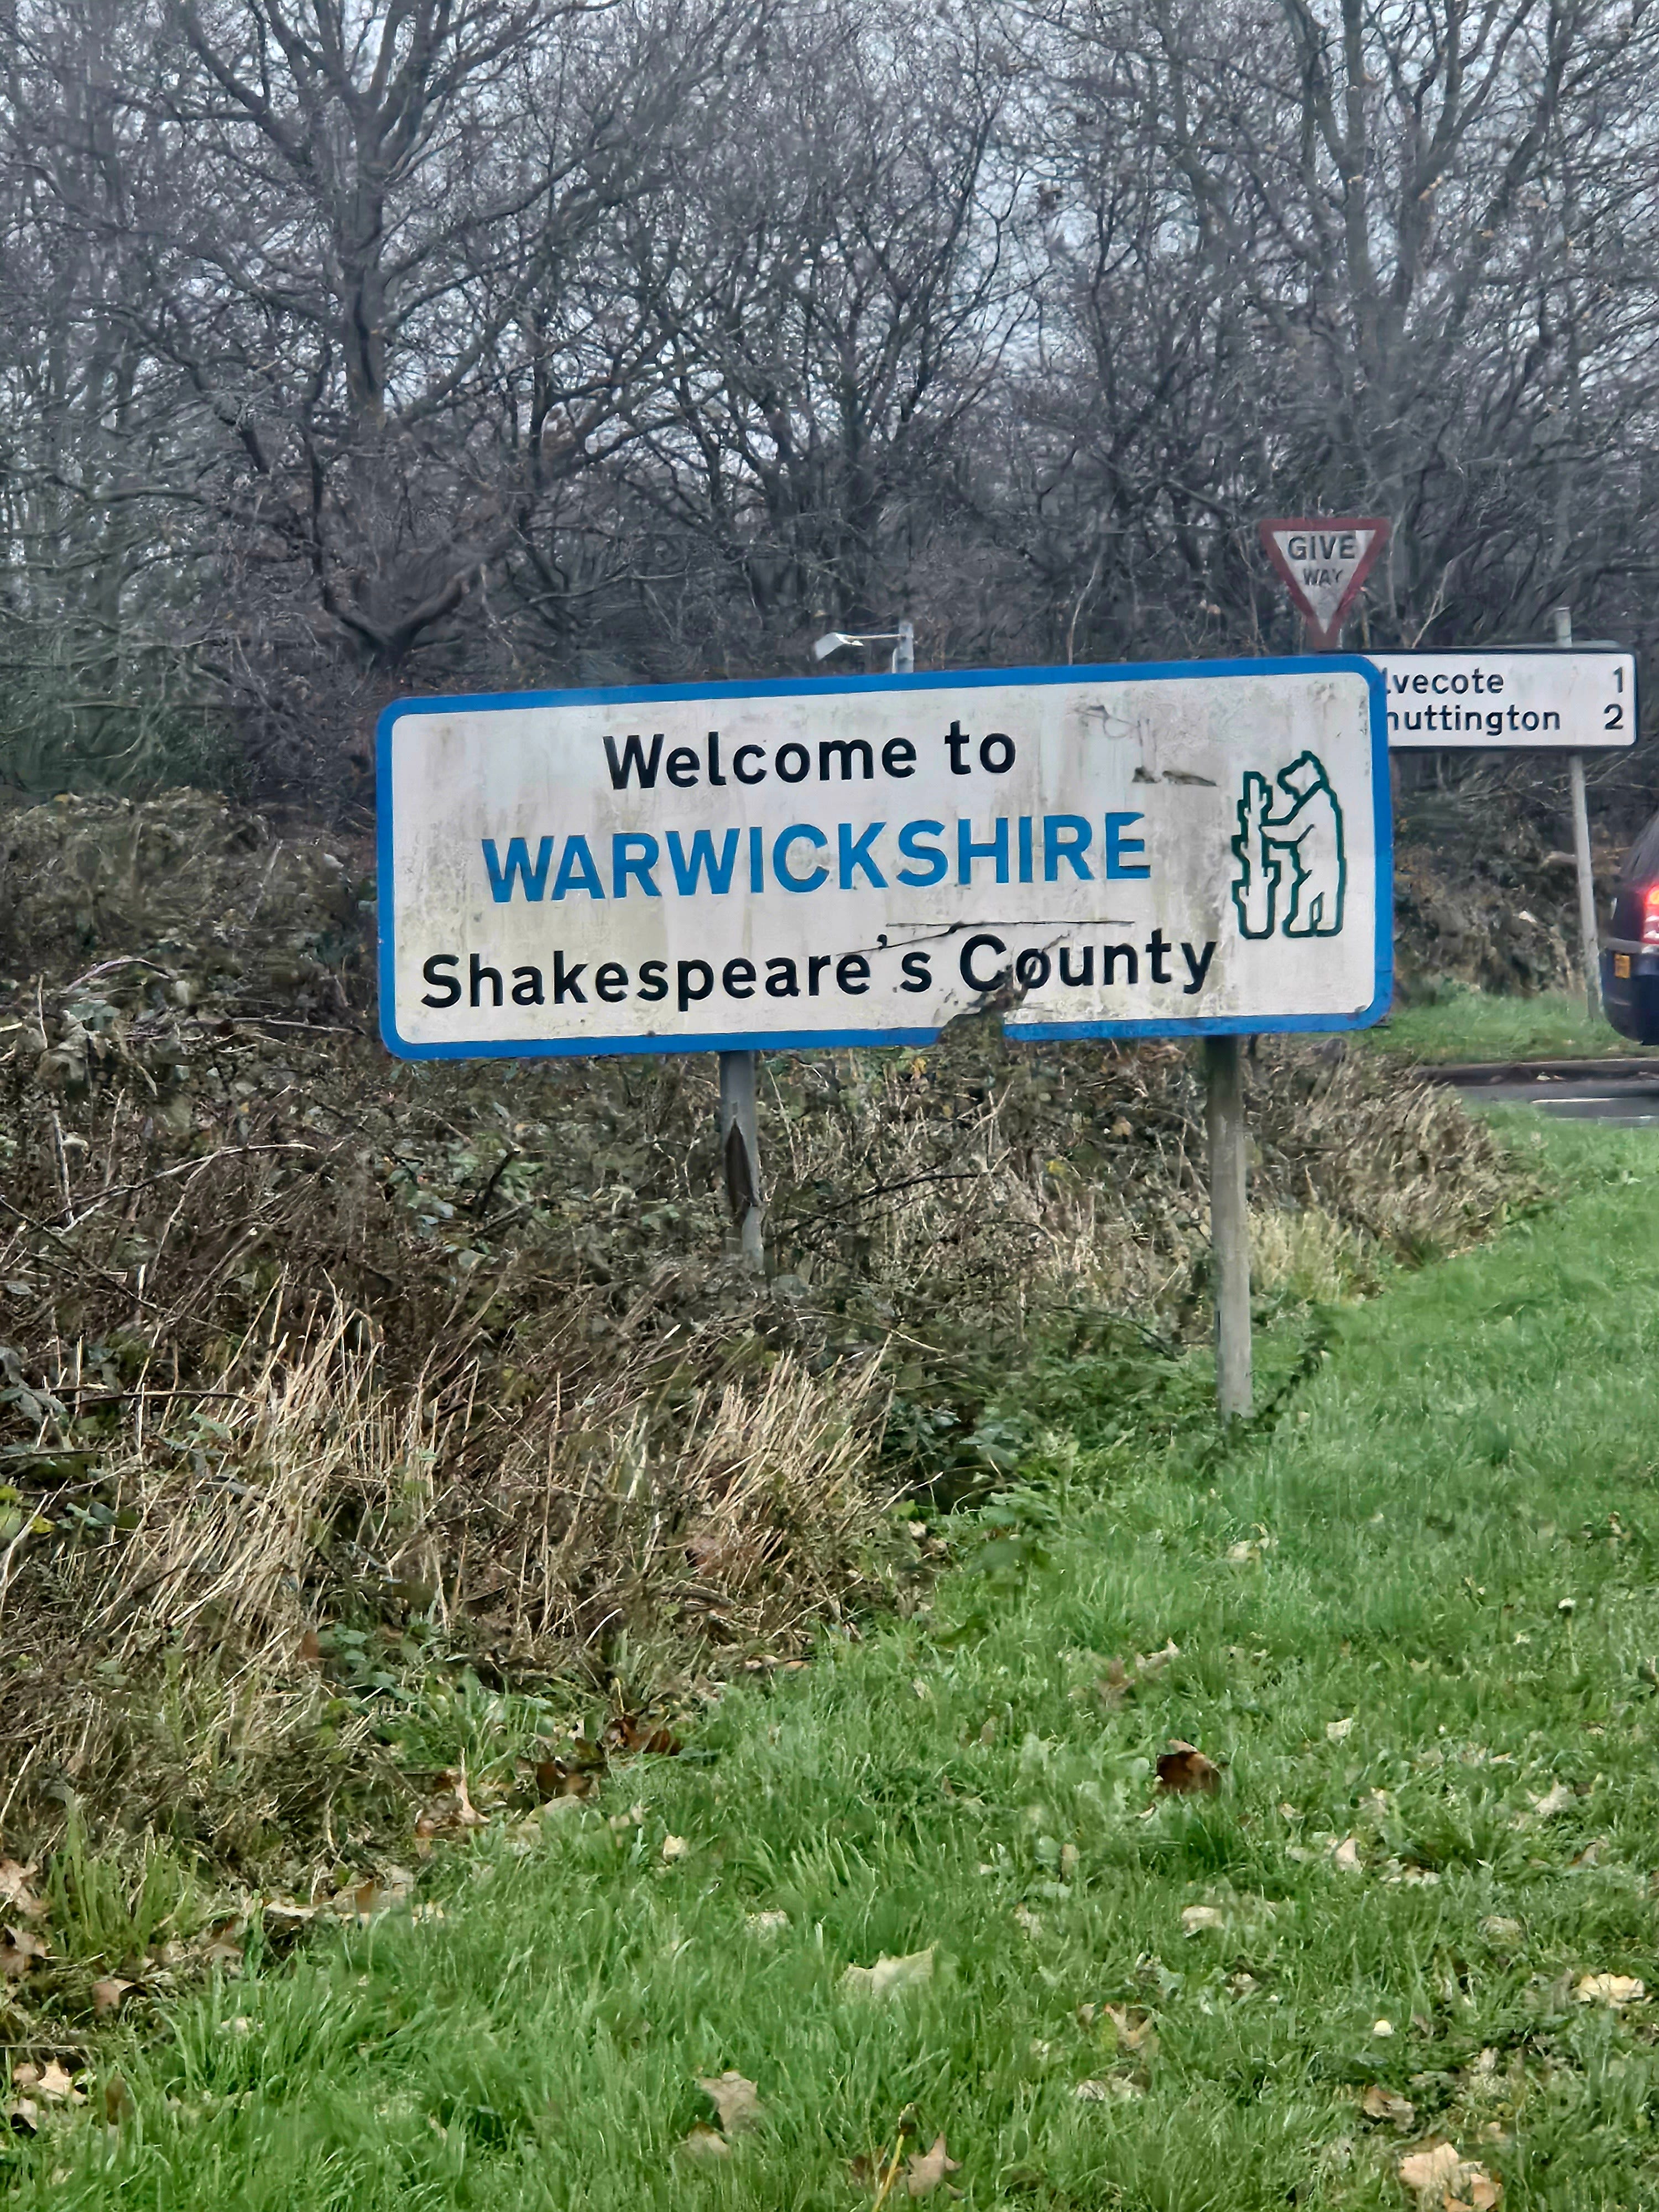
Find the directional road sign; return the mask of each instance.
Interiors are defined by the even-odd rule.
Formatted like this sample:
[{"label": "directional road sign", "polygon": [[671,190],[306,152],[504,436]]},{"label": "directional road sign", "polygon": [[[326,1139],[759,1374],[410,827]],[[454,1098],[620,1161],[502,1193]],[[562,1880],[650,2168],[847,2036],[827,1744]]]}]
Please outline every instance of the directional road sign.
[{"label": "directional road sign", "polygon": [[1386,1011],[1391,986],[1389,817],[1382,682],[1365,660],[1340,657],[810,680],[414,701],[386,708],[379,734],[382,1026],[390,1049],[410,1057],[514,1056],[926,1042],[958,1013],[997,1004],[1011,1035],[1035,1039],[1357,1028]]},{"label": "directional road sign", "polygon": [[1540,648],[1474,652],[1381,653],[1367,656],[1384,678],[1389,745],[1392,750],[1524,749],[1547,748],[1580,752],[1628,747],[1638,736],[1635,655],[1618,648]]},{"label": "directional road sign", "polygon": [[1263,548],[1308,622],[1312,642],[1322,650],[1338,644],[1343,623],[1372,567],[1388,543],[1391,525],[1386,517],[1352,518],[1267,518],[1257,526]]}]

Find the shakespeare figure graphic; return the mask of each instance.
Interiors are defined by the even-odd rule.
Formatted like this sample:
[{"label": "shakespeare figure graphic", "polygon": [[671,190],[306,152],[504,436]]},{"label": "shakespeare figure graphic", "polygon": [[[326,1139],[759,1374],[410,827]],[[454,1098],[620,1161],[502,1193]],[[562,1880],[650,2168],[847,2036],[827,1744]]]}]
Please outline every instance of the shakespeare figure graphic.
[{"label": "shakespeare figure graphic", "polygon": [[1276,932],[1292,938],[1334,936],[1342,929],[1346,866],[1341,810],[1320,759],[1309,750],[1277,775],[1274,783],[1257,770],[1246,772],[1237,811],[1239,831],[1231,846],[1239,867],[1231,889],[1243,936],[1263,939]]}]

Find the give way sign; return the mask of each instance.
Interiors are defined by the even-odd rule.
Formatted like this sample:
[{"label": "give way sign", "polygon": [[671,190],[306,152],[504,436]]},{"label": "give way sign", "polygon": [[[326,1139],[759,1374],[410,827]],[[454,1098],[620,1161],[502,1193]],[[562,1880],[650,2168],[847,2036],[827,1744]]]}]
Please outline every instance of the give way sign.
[{"label": "give way sign", "polygon": [[1319,649],[1330,649],[1337,644],[1345,619],[1373,565],[1388,543],[1390,527],[1388,518],[1267,518],[1258,526],[1263,548],[1309,623],[1312,643]]}]

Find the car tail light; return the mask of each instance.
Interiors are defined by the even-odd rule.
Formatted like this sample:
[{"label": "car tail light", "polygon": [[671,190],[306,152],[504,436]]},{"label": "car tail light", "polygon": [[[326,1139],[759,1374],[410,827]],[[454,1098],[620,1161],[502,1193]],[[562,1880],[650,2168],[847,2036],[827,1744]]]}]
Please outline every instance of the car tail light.
[{"label": "car tail light", "polygon": [[1642,943],[1647,946],[1659,946],[1659,880],[1644,885],[1642,894]]}]

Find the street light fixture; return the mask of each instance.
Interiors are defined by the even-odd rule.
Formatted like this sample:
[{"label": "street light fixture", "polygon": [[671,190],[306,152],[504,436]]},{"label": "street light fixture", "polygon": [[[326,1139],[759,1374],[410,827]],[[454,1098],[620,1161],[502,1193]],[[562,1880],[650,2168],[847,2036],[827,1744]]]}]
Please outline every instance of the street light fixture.
[{"label": "street light fixture", "polygon": [[816,659],[822,661],[842,647],[861,647],[891,642],[894,647],[890,667],[894,673],[913,674],[915,670],[913,623],[902,621],[894,632],[857,634],[830,632],[815,640],[812,650]]}]

